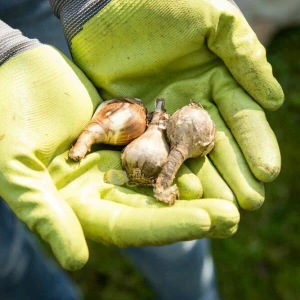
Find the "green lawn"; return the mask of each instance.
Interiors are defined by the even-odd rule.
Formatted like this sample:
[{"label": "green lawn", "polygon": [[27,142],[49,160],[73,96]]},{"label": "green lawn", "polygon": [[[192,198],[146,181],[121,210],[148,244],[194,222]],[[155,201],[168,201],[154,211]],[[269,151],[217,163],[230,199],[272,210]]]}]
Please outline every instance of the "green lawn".
[{"label": "green lawn", "polygon": [[[300,299],[300,224],[299,204],[300,188],[300,157],[299,153],[300,127],[300,28],[283,31],[276,36],[268,50],[268,56],[274,70],[275,75],[282,85],[286,95],[285,105],[277,112],[267,114],[268,119],[278,138],[282,154],[282,172],[276,181],[266,185],[266,201],[262,208],[256,212],[242,212],[240,227],[236,235],[226,240],[214,240],[212,244],[218,278],[219,291],[223,299],[229,300],[272,299],[295,300]],[[90,243],[91,258],[86,267],[82,270],[71,274],[86,295],[86,299],[127,300],[154,299],[152,292],[140,274],[135,271],[129,263],[114,250],[94,243]]]}]

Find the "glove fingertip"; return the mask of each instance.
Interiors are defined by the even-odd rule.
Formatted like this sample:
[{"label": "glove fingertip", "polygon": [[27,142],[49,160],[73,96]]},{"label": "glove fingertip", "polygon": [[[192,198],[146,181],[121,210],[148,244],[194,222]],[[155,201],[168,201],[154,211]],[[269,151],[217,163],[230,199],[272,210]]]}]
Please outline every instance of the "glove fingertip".
[{"label": "glove fingertip", "polygon": [[70,228],[65,227],[66,236],[62,236],[59,230],[51,234],[52,238],[47,240],[50,244],[54,254],[61,265],[65,270],[73,271],[81,269],[87,262],[89,258],[89,250],[84,236],[81,228],[78,228],[74,222]]},{"label": "glove fingertip", "polygon": [[271,159],[270,162],[267,162],[259,167],[258,167],[252,170],[256,178],[262,182],[264,182],[265,183],[274,181],[278,176],[281,170],[281,166],[280,161],[276,163],[272,163]]},{"label": "glove fingertip", "polygon": [[284,98],[284,93],[280,85],[278,83],[277,86],[271,97],[269,95],[269,97],[267,96],[268,99],[264,102],[263,107],[265,109],[269,111],[275,111],[277,110],[283,105],[285,97]]},{"label": "glove fingertip", "polygon": [[240,207],[245,210],[248,211],[253,211],[257,210],[263,205],[264,201],[264,199],[262,199],[256,200],[258,199],[252,200],[254,199],[250,199],[244,200],[246,199],[240,199],[239,202]]},{"label": "glove fingertip", "polygon": [[237,231],[238,229],[238,225],[233,226],[222,231],[211,231],[208,236],[209,236],[209,238],[223,239],[232,237]]},{"label": "glove fingertip", "polygon": [[75,257],[71,256],[65,257],[61,260],[60,259],[60,264],[61,264],[63,268],[69,271],[73,271],[80,270],[87,262],[89,257],[89,253],[87,249],[85,250],[87,251],[80,251],[83,253],[76,253],[76,255]]}]

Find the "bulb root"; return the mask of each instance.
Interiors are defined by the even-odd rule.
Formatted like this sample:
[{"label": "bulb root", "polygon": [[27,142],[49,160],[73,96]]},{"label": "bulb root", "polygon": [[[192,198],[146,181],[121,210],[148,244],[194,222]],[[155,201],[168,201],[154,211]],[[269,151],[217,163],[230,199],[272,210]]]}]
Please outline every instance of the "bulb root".
[{"label": "bulb root", "polygon": [[157,186],[157,184],[154,189],[154,195],[156,199],[169,205],[170,206],[174,204],[176,200],[179,196],[179,192],[177,187],[175,183],[174,185],[165,188],[161,186]]}]

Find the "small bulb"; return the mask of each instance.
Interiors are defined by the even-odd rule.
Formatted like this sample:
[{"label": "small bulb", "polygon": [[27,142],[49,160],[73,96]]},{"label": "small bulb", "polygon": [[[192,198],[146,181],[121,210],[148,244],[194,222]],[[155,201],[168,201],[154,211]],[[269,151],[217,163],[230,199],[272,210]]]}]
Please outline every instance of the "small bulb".
[{"label": "small bulb", "polygon": [[168,156],[169,150],[169,146],[165,137],[166,121],[168,117],[164,108],[164,99],[156,99],[156,109],[152,114],[152,118],[146,131],[142,135],[126,146],[121,155],[122,165],[126,172],[131,182],[135,182],[144,185],[153,185]]},{"label": "small bulb", "polygon": [[75,145],[69,152],[69,156],[72,160],[79,161],[85,157],[86,153],[90,151],[92,145],[96,143],[101,143],[113,145],[126,145],[144,133],[147,127],[147,109],[138,98],[120,98],[118,99],[113,99],[105,101],[99,105],[90,122],[80,135]]}]

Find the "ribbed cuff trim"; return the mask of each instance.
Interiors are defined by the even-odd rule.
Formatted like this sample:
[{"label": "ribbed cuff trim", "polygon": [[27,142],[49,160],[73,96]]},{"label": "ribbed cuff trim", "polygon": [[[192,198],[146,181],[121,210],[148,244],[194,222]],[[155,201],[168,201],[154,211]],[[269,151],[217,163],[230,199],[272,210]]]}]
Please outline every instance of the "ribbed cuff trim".
[{"label": "ribbed cuff trim", "polygon": [[12,28],[5,23],[0,20],[0,66],[11,58],[16,56],[24,52],[35,48],[41,45],[38,40],[34,39],[30,39],[23,36],[21,32]]}]

